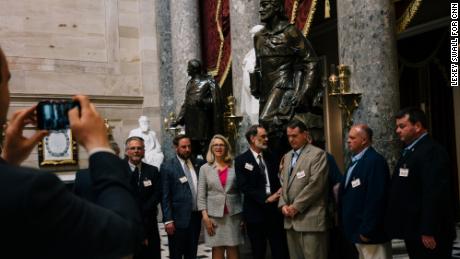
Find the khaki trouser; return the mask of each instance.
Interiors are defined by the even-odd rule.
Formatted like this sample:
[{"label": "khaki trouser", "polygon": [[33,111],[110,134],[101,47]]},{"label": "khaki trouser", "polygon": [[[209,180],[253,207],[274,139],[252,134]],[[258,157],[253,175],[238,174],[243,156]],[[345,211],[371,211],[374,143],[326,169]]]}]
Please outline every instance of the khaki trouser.
[{"label": "khaki trouser", "polygon": [[292,259],[327,259],[328,239],[328,234],[326,231],[322,232],[298,232],[291,229],[286,230],[288,246],[290,257]]},{"label": "khaki trouser", "polygon": [[388,241],[387,243],[379,244],[355,244],[359,253],[359,258],[362,259],[391,259],[392,257],[391,245]]}]

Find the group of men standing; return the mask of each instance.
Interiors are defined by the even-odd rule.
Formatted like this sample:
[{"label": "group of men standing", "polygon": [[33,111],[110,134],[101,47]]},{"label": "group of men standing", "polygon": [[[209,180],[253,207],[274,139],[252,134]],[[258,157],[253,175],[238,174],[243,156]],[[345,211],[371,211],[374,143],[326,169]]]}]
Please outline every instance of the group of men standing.
[{"label": "group of men standing", "polygon": [[[355,246],[361,258],[391,258],[391,239],[404,239],[410,258],[451,258],[452,242],[455,237],[448,158],[447,152],[428,135],[425,115],[420,109],[410,108],[401,111],[396,117],[396,132],[405,146],[392,174],[384,157],[372,147],[373,130],[366,124],[355,124],[349,129],[347,142],[349,151],[352,155],[351,160],[339,183],[337,204],[340,224],[347,240]],[[333,244],[329,244],[328,233],[332,223],[329,207],[333,200],[331,186],[328,153],[312,144],[306,126],[301,122],[293,119],[286,127],[287,138],[292,149],[280,161],[269,152],[266,128],[260,125],[253,125],[247,131],[248,150],[236,157],[234,165],[239,189],[244,196],[243,216],[254,259],[266,258],[267,243],[269,244],[272,258],[328,258],[328,251]],[[142,249],[135,258],[160,258],[160,243],[156,221],[157,205],[161,202],[165,227],[169,241],[170,258],[196,258],[201,225],[201,215],[196,204],[199,169],[204,161],[193,157],[191,139],[185,135],[177,135],[173,141],[176,155],[162,163],[160,170],[142,162],[144,147],[142,138],[130,137],[126,142],[126,166],[131,174],[131,184],[137,195],[143,221],[145,238],[142,244]]]},{"label": "group of men standing", "polygon": [[455,237],[454,218],[448,157],[447,152],[427,134],[427,121],[424,112],[417,108],[407,108],[400,111],[396,116],[396,132],[404,146],[399,159],[391,175],[385,158],[372,147],[373,132],[368,125],[362,124],[355,125],[350,129],[347,142],[349,150],[353,156],[341,182],[339,196],[341,220],[346,238],[355,244],[361,258],[391,258],[391,239],[404,239],[409,258],[451,258],[453,241]]}]

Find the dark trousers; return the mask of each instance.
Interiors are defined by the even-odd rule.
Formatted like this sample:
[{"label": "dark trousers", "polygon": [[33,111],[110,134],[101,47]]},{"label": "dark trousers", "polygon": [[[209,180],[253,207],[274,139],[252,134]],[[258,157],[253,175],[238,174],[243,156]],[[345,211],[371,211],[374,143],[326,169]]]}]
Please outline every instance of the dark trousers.
[{"label": "dark trousers", "polygon": [[276,222],[266,221],[268,222],[254,223],[246,223],[248,237],[249,237],[251,245],[253,257],[255,259],[266,259],[266,249],[267,241],[269,242],[271,250],[271,259],[284,259],[289,258],[289,252],[288,254],[286,235],[285,231],[283,227],[282,222]]},{"label": "dark trousers", "polygon": [[170,259],[181,259],[183,258],[188,259],[194,259],[197,257],[197,253],[198,241],[200,233],[201,227],[201,212],[193,212],[191,216],[190,222],[188,228],[176,228],[174,235],[168,235]]},{"label": "dark trousers", "polygon": [[452,252],[453,242],[451,239],[435,238],[436,242],[436,248],[433,250],[427,248],[423,245],[421,238],[417,240],[404,240],[408,254],[410,259],[448,259],[452,258]]},{"label": "dark trousers", "polygon": [[358,259],[359,255],[355,245],[353,243],[346,239],[342,228],[338,226],[333,226],[329,231],[329,240],[328,259]]},{"label": "dark trousers", "polygon": [[158,226],[159,225],[155,222],[156,223],[151,225],[153,230],[152,232],[147,234],[146,238],[148,239],[148,245],[146,245],[142,244],[140,250],[134,255],[133,259],[161,259],[161,247]]}]

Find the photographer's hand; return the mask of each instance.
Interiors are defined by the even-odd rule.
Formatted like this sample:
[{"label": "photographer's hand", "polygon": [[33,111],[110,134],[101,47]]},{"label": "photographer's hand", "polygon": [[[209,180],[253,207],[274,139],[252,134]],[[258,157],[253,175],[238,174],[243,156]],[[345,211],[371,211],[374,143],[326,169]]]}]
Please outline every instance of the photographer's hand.
[{"label": "photographer's hand", "polygon": [[89,100],[87,96],[78,95],[73,97],[73,101],[78,101],[80,105],[80,117],[78,108],[74,108],[68,111],[70,125],[71,129],[78,143],[84,146],[88,153],[91,153],[91,150],[98,148],[105,148],[109,149],[110,147],[107,134],[107,130],[105,126],[103,118],[98,114],[95,107]]},{"label": "photographer's hand", "polygon": [[10,164],[15,165],[20,165],[30,154],[33,149],[41,139],[49,133],[45,130],[39,130],[34,133],[31,137],[27,138],[23,135],[24,127],[28,124],[36,124],[35,116],[35,112],[36,106],[15,112],[8,125],[5,131],[5,137],[3,149],[2,154],[2,158]]}]

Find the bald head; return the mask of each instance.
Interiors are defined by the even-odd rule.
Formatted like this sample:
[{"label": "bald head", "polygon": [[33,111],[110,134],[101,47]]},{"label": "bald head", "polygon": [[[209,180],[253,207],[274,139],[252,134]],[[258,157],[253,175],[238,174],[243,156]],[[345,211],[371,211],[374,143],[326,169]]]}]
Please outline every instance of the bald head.
[{"label": "bald head", "polygon": [[347,142],[349,150],[354,154],[358,154],[359,153],[366,148],[371,145],[372,141],[373,132],[372,130],[368,125],[364,124],[356,124],[351,127],[351,128],[348,134],[348,137]]}]

